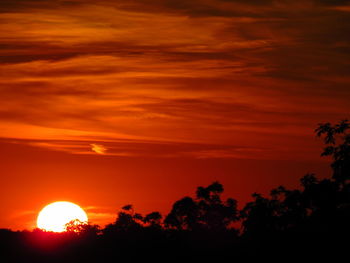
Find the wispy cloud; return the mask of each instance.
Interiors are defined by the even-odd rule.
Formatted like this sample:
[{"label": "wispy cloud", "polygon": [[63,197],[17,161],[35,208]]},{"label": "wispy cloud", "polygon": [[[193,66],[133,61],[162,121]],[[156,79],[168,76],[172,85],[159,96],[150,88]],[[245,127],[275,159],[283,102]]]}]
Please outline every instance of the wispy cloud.
[{"label": "wispy cloud", "polygon": [[89,206],[83,208],[85,212],[86,212],[90,223],[99,225],[103,227],[107,224],[114,222],[117,216],[117,212],[115,211],[111,211],[111,208],[102,207],[96,206]]},{"label": "wispy cloud", "polygon": [[92,144],[91,145],[91,149],[92,151],[97,153],[98,154],[105,154],[107,150],[108,149],[104,146],[100,144],[94,144],[96,143]]},{"label": "wispy cloud", "polygon": [[[142,147],[144,141],[174,143],[184,143],[187,151],[203,157],[230,157],[247,154],[220,148],[222,144],[235,149],[240,147],[266,149],[273,143],[279,149],[291,148],[298,152],[306,151],[310,145],[306,141],[317,122],[344,118],[349,111],[349,71],[350,47],[348,1],[305,0],[294,2],[284,0],[272,1],[212,0],[178,1],[115,1],[87,1],[3,0],[0,5],[0,96],[2,100],[0,107],[0,137],[35,140],[34,145],[73,153],[136,156],[147,154]],[[107,142],[126,139],[128,147],[111,145]],[[186,148],[190,145],[216,145],[211,149]],[[179,156],[179,151],[163,150],[165,156]],[[152,147],[153,155],[158,155],[158,147]],[[260,156],[271,156],[268,151]],[[132,149],[129,139],[135,144]]]}]

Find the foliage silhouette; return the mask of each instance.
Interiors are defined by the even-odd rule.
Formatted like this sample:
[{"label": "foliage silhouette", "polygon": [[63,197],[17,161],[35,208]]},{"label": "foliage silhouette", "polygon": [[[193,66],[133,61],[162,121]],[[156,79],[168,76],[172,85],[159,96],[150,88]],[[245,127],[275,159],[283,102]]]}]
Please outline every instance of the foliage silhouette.
[{"label": "foliage silhouette", "polygon": [[348,120],[344,120],[339,123],[334,125],[329,123],[321,124],[319,126],[315,131],[319,137],[324,137],[324,141],[326,145],[322,154],[322,156],[331,156],[333,159],[333,163],[330,165],[333,169],[333,178],[339,183],[344,186],[346,182],[350,179],[350,135],[348,132],[350,128],[350,124]]},{"label": "foliage silhouette", "polygon": [[215,182],[207,187],[198,187],[195,200],[190,197],[185,197],[175,203],[171,211],[165,219],[165,225],[169,228],[174,228],[178,230],[200,230],[221,231],[226,229],[232,223],[238,220],[237,201],[231,198],[227,199],[224,203],[221,199],[221,194],[224,190],[223,185],[218,182]]},{"label": "foliage silhouette", "polygon": [[77,219],[75,219],[66,224],[66,231],[70,233],[76,233],[80,235],[84,235],[95,236],[100,234],[101,232],[100,226],[96,225],[91,225],[91,224],[87,222],[83,222]]}]

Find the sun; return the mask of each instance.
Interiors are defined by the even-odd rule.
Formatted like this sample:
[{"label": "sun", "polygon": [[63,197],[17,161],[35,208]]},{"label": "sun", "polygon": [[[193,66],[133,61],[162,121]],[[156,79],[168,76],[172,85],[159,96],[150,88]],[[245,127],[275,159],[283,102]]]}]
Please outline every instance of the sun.
[{"label": "sun", "polygon": [[60,202],[55,202],[48,205],[43,208],[40,212],[37,219],[37,227],[41,229],[46,231],[61,232],[66,231],[66,224],[74,220],[78,220],[84,223],[88,222],[88,218],[86,214],[83,209],[79,206],[73,203],[64,201],[58,201]]}]

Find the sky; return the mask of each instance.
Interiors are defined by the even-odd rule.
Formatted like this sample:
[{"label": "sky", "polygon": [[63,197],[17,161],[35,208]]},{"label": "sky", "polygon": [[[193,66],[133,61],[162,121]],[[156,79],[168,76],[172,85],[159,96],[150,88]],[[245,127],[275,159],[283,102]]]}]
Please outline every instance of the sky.
[{"label": "sky", "polygon": [[253,192],[267,193],[270,189],[282,184],[292,187],[298,187],[300,177],[309,172],[314,172],[322,176],[330,175],[329,161],[319,158],[323,143],[315,137],[314,130],[320,122],[335,122],[349,117],[350,103],[350,1],[346,0],[194,0],[114,1],[70,0],[0,0],[0,206],[0,228],[25,229],[35,227],[36,214],[49,202],[65,200],[79,204],[86,210],[91,221],[103,225],[114,221],[119,207],[131,203],[142,213],[158,210],[165,214],[170,211],[173,202],[186,195],[192,195],[198,185],[207,185],[216,180],[224,184],[226,195],[237,199],[243,206]]}]

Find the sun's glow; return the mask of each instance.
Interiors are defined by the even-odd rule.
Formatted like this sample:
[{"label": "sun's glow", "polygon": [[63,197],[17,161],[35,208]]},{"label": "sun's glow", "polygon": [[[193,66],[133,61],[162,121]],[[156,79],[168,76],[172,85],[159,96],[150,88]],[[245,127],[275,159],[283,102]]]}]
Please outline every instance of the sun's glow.
[{"label": "sun's glow", "polygon": [[55,202],[48,205],[41,210],[38,216],[37,221],[37,227],[43,230],[57,232],[62,232],[66,230],[66,224],[74,220],[78,220],[85,223],[88,222],[88,218],[86,214],[82,208],[75,204],[70,202],[62,201],[58,201],[60,202]]}]

